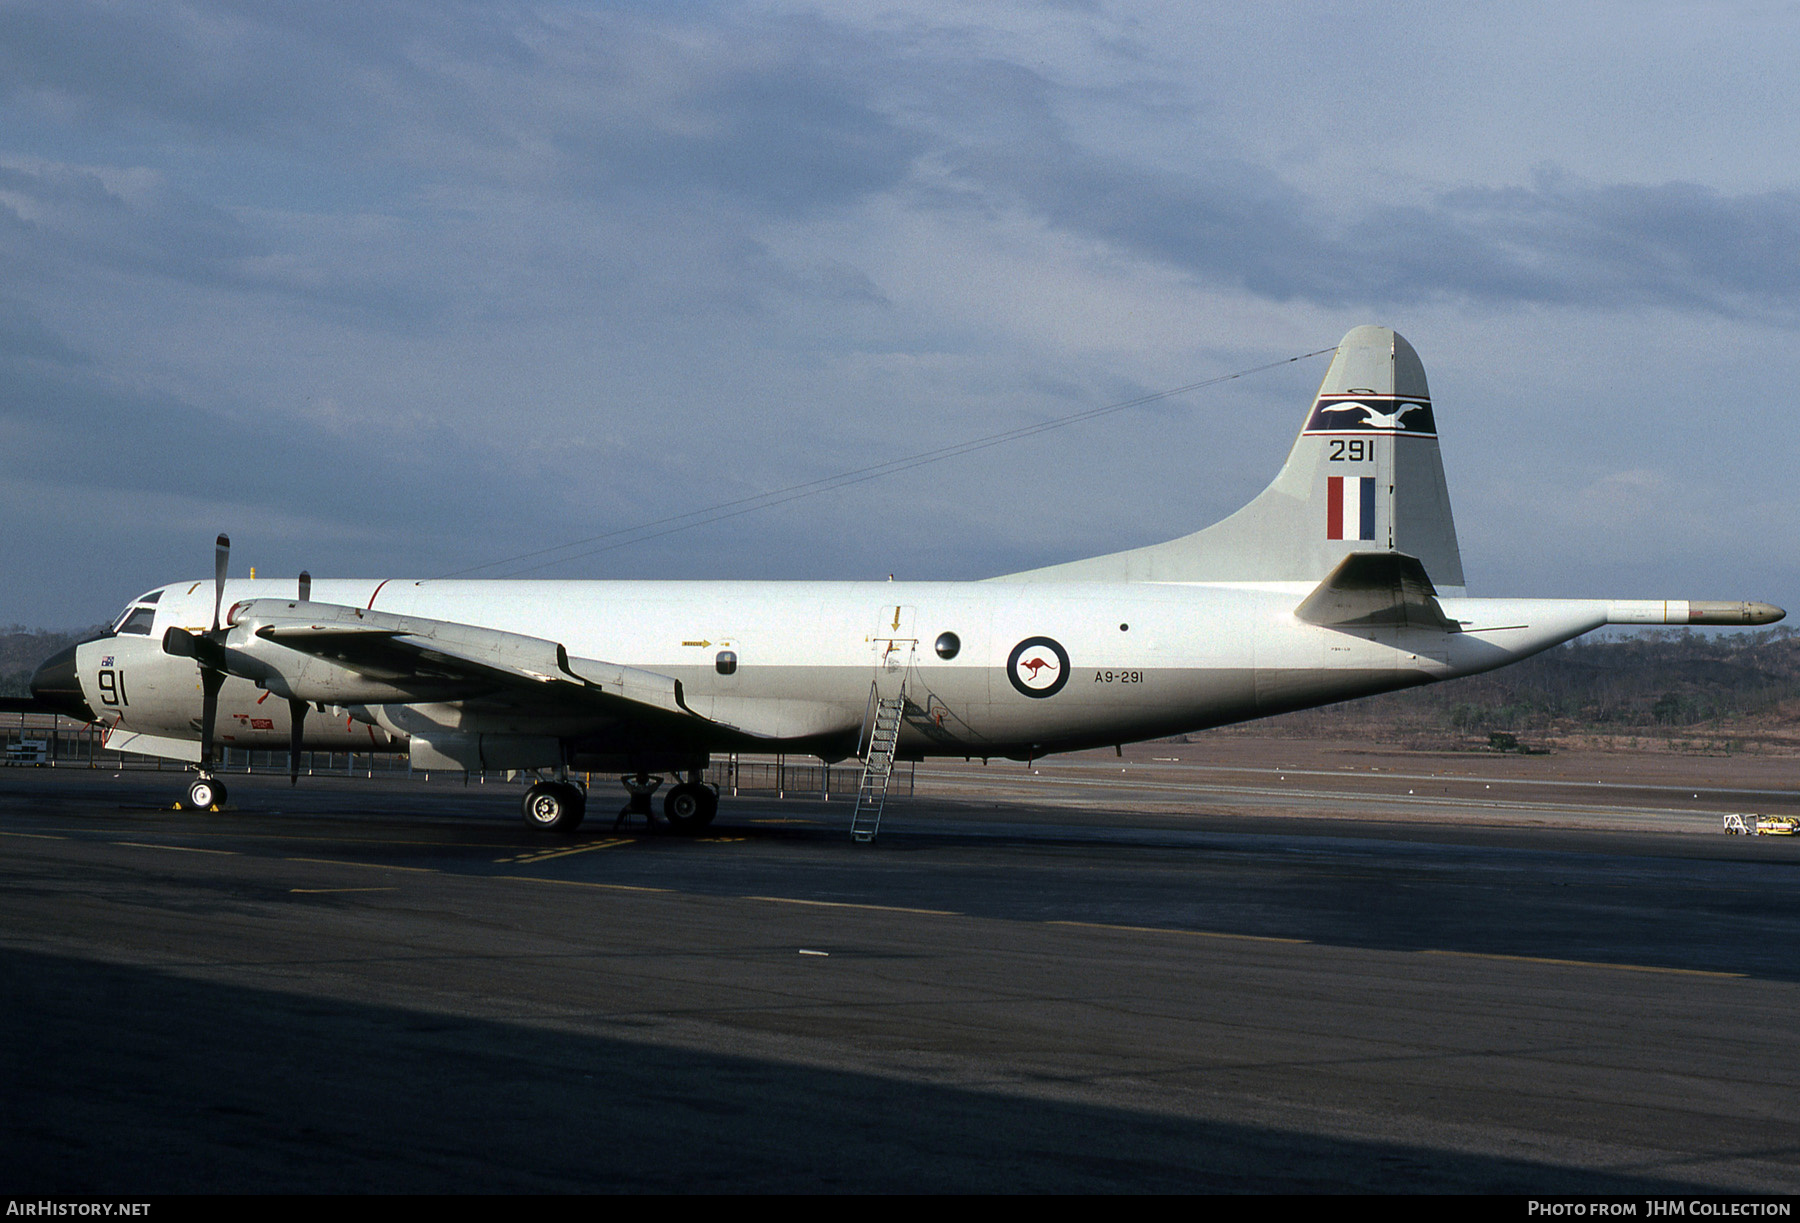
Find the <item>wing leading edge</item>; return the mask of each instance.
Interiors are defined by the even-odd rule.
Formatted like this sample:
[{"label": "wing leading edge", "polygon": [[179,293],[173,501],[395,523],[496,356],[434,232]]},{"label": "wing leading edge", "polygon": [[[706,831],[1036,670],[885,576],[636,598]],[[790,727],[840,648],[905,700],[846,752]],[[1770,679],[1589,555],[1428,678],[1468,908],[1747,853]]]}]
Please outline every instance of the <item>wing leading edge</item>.
[{"label": "wing leading edge", "polygon": [[[707,723],[758,737],[758,730],[704,716],[687,705],[678,678],[606,661],[571,656],[562,643],[478,626],[332,604],[256,600],[234,607],[226,650],[230,670],[291,699],[339,704],[400,699],[446,701],[528,692],[536,698],[549,692],[613,715],[656,722]],[[257,642],[291,650],[308,660],[297,671]]]}]

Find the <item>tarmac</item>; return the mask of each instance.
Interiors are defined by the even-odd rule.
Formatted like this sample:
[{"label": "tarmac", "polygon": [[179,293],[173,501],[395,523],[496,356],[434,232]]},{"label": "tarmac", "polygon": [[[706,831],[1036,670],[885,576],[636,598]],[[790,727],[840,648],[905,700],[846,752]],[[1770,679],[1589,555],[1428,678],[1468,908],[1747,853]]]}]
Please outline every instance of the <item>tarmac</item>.
[{"label": "tarmac", "polygon": [[610,786],[596,785],[588,824],[574,837],[534,836],[519,819],[517,784],[235,776],[224,813],[173,812],[179,775],[61,768],[0,770],[0,1051],[6,1082],[0,1185],[12,1196],[197,1193],[934,1192],[1209,1192],[1794,1193],[1800,1184],[1793,1021],[1800,1004],[1800,843],[1722,834],[1723,811],[1800,811],[1787,761],[1659,762],[1386,754],[1330,745],[1212,740],[1037,762],[921,764],[871,846],[849,842],[847,801],[729,795],[707,836],[610,826]]}]

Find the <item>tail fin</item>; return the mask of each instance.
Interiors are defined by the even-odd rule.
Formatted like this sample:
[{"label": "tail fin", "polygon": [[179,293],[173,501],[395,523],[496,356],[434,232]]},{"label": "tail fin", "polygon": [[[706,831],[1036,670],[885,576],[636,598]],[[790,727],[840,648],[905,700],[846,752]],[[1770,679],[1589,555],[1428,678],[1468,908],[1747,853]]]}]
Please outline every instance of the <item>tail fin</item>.
[{"label": "tail fin", "polygon": [[1417,557],[1440,592],[1461,593],[1464,580],[1425,373],[1412,345],[1388,328],[1361,325],[1344,337],[1282,470],[1256,499],[1220,523],[1170,542],[1011,575],[1001,580],[1081,580],[1171,582],[1320,582],[1352,553],[1391,552]]}]

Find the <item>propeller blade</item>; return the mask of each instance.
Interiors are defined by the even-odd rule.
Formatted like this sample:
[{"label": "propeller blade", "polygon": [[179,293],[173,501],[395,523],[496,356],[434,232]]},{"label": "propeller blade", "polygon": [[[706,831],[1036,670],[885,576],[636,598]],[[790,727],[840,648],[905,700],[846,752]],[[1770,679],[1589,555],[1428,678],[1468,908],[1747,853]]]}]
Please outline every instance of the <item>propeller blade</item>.
[{"label": "propeller blade", "polygon": [[229,536],[221,532],[216,541],[215,570],[215,605],[212,623],[212,632],[218,634],[220,627],[220,615],[227,574],[230,545]]},{"label": "propeller blade", "polygon": [[225,672],[203,665],[200,674],[203,694],[201,774],[210,777],[214,758],[214,740],[219,692],[225,678]]},{"label": "propeller blade", "polygon": [[299,574],[298,585],[299,602],[310,602],[311,576],[309,572],[304,570]]},{"label": "propeller blade", "polygon": [[297,785],[300,755],[303,738],[303,725],[308,703],[302,700],[290,699],[288,703],[290,715],[290,785]]}]

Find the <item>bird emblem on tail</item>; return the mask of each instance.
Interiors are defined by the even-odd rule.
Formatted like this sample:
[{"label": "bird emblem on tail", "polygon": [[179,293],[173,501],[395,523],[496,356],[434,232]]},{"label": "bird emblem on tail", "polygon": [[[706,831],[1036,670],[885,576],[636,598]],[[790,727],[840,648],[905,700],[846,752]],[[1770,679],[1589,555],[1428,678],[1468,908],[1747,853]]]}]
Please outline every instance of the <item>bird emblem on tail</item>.
[{"label": "bird emblem on tail", "polygon": [[1382,412],[1369,404],[1358,402],[1349,402],[1330,406],[1324,406],[1319,409],[1320,414],[1345,412],[1359,409],[1366,414],[1360,424],[1373,429],[1404,430],[1403,418],[1409,413],[1424,409],[1425,405],[1420,403],[1407,403],[1391,413]]}]

